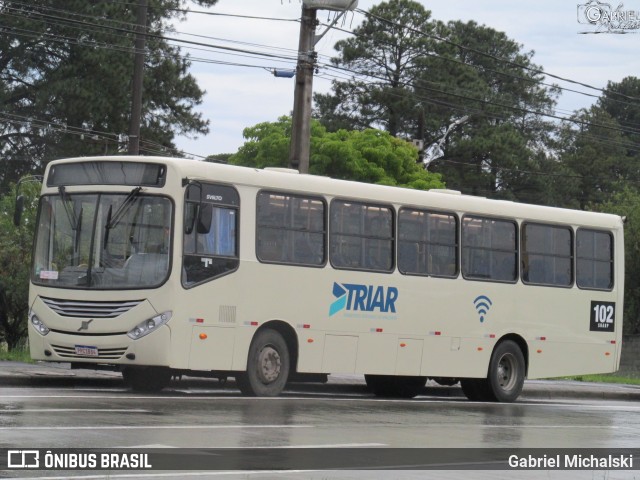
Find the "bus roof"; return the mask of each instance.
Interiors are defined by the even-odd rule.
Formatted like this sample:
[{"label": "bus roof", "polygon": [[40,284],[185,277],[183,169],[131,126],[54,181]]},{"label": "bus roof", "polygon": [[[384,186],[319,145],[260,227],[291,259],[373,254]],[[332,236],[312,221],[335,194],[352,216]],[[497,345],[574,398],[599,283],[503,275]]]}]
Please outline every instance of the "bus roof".
[{"label": "bus roof", "polygon": [[504,200],[497,200],[462,194],[456,191],[438,189],[429,191],[335,179],[323,176],[300,174],[294,170],[282,168],[271,168],[261,169],[179,158],[148,156],[97,156],[95,157],[80,157],[53,161],[48,164],[46,175],[53,164],[100,161],[132,161],[150,163],[162,163],[177,173],[181,179],[211,181],[262,188],[266,190],[282,190],[307,194],[313,194],[379,203],[400,205],[410,207],[424,208],[521,219],[551,223],[555,222],[612,229],[622,228],[622,218],[616,215],[521,203]]}]

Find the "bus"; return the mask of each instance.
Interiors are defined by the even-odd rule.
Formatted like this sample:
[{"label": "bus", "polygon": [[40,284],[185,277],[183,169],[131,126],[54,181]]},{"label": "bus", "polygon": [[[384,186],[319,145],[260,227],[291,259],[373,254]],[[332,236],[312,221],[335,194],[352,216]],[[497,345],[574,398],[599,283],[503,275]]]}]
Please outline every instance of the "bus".
[{"label": "bus", "polygon": [[157,391],[167,386],[174,375],[233,377],[243,395],[277,397],[291,379],[332,374],[362,374],[370,390],[377,396],[412,398],[421,392],[429,378],[444,384],[458,382],[470,400],[512,402],[520,396],[524,380],[616,371],[620,362],[624,280],[623,218],[615,215],[531,205],[476,197],[449,190],[423,191],[333,179],[280,168],[258,169],[166,157],[113,156],[64,159],[47,164],[38,209],[30,283],[28,331],[31,357],[38,361],[71,363],[74,368],[116,368],[133,390]]}]

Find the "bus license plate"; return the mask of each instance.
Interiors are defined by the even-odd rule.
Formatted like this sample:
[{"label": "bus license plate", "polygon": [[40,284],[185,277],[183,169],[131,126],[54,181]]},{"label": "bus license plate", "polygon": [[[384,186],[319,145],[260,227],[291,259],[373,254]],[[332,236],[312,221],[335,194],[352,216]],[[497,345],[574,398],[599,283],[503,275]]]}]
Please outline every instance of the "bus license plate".
[{"label": "bus license plate", "polygon": [[93,346],[92,346],[75,345],[75,351],[76,355],[82,356],[97,357],[98,355],[98,351],[97,347]]}]

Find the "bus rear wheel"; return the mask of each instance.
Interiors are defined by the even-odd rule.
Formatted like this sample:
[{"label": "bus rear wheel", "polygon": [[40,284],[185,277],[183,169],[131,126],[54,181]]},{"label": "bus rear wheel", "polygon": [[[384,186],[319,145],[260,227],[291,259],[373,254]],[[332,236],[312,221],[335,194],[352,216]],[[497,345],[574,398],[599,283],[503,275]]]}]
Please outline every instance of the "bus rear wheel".
[{"label": "bus rear wheel", "polygon": [[241,392],[246,396],[271,397],[279,395],[282,391],[288,379],[290,368],[290,357],[287,345],[281,334],[272,329],[265,329],[257,333],[251,343],[248,356],[247,370],[236,375],[236,383]]},{"label": "bus rear wheel", "polygon": [[487,390],[487,379],[469,378],[464,378],[460,380],[462,390],[467,399],[471,401],[492,401],[492,400]]},{"label": "bus rear wheel", "polygon": [[375,375],[365,375],[365,379],[367,386],[376,396],[390,398],[412,398],[418,395],[422,390],[426,384],[427,377],[411,376]]},{"label": "bus rear wheel", "polygon": [[525,361],[524,356],[519,346],[514,341],[506,340],[496,346],[492,355],[487,380],[488,392],[492,400],[500,402],[512,402],[516,400],[520,394],[523,388],[525,373]]},{"label": "bus rear wheel", "polygon": [[468,399],[474,401],[491,401],[508,403],[513,402],[517,399],[523,388],[525,373],[525,358],[520,348],[514,341],[506,340],[497,345],[493,351],[489,367],[487,378],[469,378],[460,380],[463,392]]},{"label": "bus rear wheel", "polygon": [[122,372],[124,383],[130,388],[135,391],[142,392],[156,392],[160,391],[168,385],[171,379],[171,369],[164,367],[138,366],[133,366],[129,367],[125,367]]}]

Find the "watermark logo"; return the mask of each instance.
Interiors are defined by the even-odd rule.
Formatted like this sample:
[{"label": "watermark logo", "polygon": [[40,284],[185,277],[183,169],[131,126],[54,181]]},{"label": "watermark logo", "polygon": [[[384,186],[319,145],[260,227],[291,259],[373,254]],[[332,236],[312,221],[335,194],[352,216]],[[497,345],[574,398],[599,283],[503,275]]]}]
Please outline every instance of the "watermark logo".
[{"label": "watermark logo", "polygon": [[640,10],[625,9],[622,2],[614,10],[609,3],[601,2],[597,0],[590,0],[589,2],[577,5],[577,19],[578,23],[587,26],[590,30],[577,32],[583,34],[610,33],[624,34],[627,33],[637,33],[640,29]]},{"label": "watermark logo", "polygon": [[14,468],[18,469],[33,468],[37,469],[40,465],[40,454],[39,450],[8,450],[8,468]]},{"label": "watermark logo", "polygon": [[340,284],[334,281],[333,288],[333,296],[337,299],[330,305],[329,314],[330,317],[343,310],[352,311],[390,313],[396,313],[396,308],[395,303],[398,298],[398,289],[394,287],[390,287],[355,284]]}]

